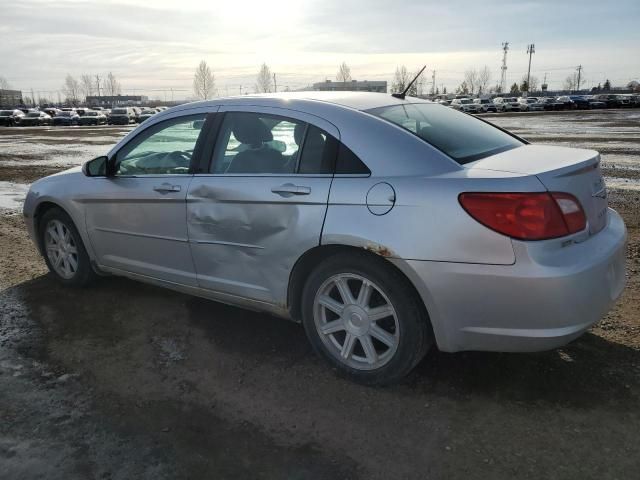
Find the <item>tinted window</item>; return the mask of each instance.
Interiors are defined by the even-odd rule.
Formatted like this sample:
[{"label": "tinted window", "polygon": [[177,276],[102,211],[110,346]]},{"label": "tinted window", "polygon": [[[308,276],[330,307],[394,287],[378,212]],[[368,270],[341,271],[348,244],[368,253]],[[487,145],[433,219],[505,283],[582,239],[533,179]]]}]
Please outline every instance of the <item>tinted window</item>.
[{"label": "tinted window", "polygon": [[334,166],[338,147],[338,141],[333,137],[322,130],[309,124],[306,129],[306,134],[303,143],[303,147],[298,172],[302,174],[329,174],[333,173]]},{"label": "tinted window", "polygon": [[344,144],[340,143],[338,151],[338,156],[336,166],[336,174],[370,174],[371,172],[361,160],[347,147]]},{"label": "tinted window", "polygon": [[116,175],[146,175],[169,174],[189,174],[190,161],[205,118],[204,114],[176,118],[157,124],[145,130],[127,144],[117,153],[116,170]]},{"label": "tinted window", "polygon": [[298,164],[298,154],[304,135],[306,123],[283,117],[257,113],[232,112],[225,115],[216,144],[211,172],[218,174],[295,174]]},{"label": "tinted window", "polygon": [[452,109],[436,104],[406,104],[373,109],[368,112],[373,114],[410,131],[449,156],[461,164],[466,163],[523,145],[523,143],[510,135],[480,120]]}]

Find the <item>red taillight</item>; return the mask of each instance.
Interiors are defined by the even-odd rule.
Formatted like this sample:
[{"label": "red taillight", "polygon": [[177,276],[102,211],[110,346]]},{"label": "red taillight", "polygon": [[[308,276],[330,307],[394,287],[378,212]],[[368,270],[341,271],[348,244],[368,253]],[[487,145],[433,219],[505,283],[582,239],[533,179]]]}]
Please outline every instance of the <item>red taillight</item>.
[{"label": "red taillight", "polygon": [[574,196],[564,193],[497,193],[476,192],[459,194],[459,200],[463,208],[476,220],[489,228],[515,239],[528,240],[541,240],[565,236],[583,230],[586,225],[586,219],[580,203]]}]

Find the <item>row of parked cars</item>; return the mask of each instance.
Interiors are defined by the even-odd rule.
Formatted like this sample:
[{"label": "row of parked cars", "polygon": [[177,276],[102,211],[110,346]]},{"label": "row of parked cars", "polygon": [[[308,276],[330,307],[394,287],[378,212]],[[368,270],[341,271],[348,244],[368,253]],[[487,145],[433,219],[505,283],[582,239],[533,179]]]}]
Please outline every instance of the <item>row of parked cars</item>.
[{"label": "row of parked cars", "polygon": [[92,125],[127,125],[133,123],[141,123],[155,114],[169,107],[142,107],[116,107],[112,109],[107,109],[100,107],[87,107],[69,108],[13,109],[0,110],[0,126],[42,126],[46,125],[61,126]]},{"label": "row of parked cars", "polygon": [[450,100],[443,99],[438,102],[467,113],[507,112],[520,111],[540,111],[586,109],[611,108],[640,107],[640,94],[600,94],[598,95],[571,95],[555,97],[513,97],[477,98],[460,97]]}]

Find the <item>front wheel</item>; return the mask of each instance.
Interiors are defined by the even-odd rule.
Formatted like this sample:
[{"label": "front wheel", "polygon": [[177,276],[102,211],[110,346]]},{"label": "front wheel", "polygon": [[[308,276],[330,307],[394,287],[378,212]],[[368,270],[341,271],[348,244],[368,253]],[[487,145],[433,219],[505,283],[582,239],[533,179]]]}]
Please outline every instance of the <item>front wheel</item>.
[{"label": "front wheel", "polygon": [[342,375],[359,383],[371,385],[384,385],[394,383],[405,377],[425,355],[432,341],[427,314],[423,305],[408,280],[398,271],[382,259],[359,253],[334,255],[326,260],[308,277],[303,294],[303,323],[308,337],[314,349]]},{"label": "front wheel", "polygon": [[89,257],[84,246],[81,238],[71,218],[62,210],[58,208],[52,208],[45,213],[40,220],[39,227],[40,239],[46,264],[50,271],[60,283],[68,286],[81,287],[86,285],[93,281],[96,275],[91,266]]}]

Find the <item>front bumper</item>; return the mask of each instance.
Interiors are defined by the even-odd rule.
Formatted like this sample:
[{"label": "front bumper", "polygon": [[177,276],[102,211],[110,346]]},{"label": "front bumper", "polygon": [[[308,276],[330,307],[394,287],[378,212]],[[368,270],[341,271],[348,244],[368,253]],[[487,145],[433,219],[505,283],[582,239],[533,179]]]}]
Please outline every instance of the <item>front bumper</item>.
[{"label": "front bumper", "polygon": [[442,351],[481,350],[488,351],[525,352],[547,350],[559,347],[581,335],[610,309],[623,290],[625,283],[626,229],[622,219],[614,210],[609,210],[607,227],[587,240],[560,248],[557,240],[544,242],[513,242],[516,255],[516,263],[508,266],[422,261],[406,261],[409,276],[413,280],[428,308],[438,346]]}]

